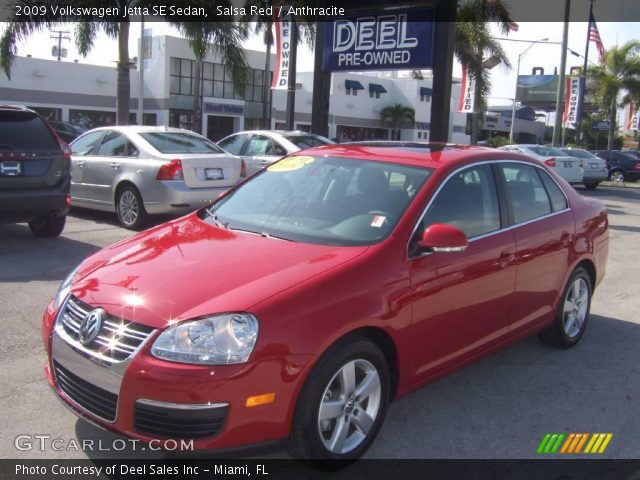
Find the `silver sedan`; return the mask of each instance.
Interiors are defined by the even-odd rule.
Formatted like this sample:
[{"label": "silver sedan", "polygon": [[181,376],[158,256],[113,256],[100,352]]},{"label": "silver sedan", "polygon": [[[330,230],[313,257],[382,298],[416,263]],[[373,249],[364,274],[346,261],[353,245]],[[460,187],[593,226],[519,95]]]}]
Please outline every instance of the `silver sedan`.
[{"label": "silver sedan", "polygon": [[204,137],[188,130],[163,127],[124,126],[98,128],[85,133],[71,144],[72,156],[72,171],[71,197],[72,205],[100,210],[116,212],[121,225],[130,229],[138,229],[143,226],[149,214],[182,214],[209,203],[238,182],[245,174],[243,161],[239,158],[229,154]]}]

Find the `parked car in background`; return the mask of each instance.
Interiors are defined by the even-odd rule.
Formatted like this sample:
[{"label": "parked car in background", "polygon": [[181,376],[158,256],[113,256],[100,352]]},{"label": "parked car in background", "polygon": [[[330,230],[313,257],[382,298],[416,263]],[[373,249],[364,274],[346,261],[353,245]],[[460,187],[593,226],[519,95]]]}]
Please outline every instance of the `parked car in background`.
[{"label": "parked car in background", "polygon": [[121,224],[128,229],[139,229],[145,224],[148,214],[180,214],[189,212],[215,200],[220,194],[236,184],[244,174],[242,160],[225,152],[214,143],[202,136],[190,131],[175,128],[138,126],[104,127],[88,131],[71,144],[72,156],[72,174],[71,195],[72,205],[100,210],[115,211]]},{"label": "parked car in background", "polygon": [[595,189],[599,184],[602,181],[608,180],[608,171],[606,161],[587,151],[582,149],[572,148],[560,148],[561,151],[568,155],[582,160],[584,172],[583,183],[587,189]]},{"label": "parked car in background", "polygon": [[568,155],[560,150],[556,148],[541,145],[529,144],[518,144],[516,145],[508,145],[499,147],[499,150],[525,154],[541,161],[558,173],[564,180],[571,184],[581,183],[583,180],[584,170],[582,164],[582,160]]},{"label": "parked car in background", "polygon": [[61,139],[70,144],[73,140],[86,131],[86,129],[82,127],[72,124],[68,122],[53,120],[47,120],[50,125],[56,132]]},{"label": "parked car in background", "polygon": [[255,130],[236,133],[219,140],[218,145],[231,154],[239,156],[247,163],[247,175],[251,175],[286,155],[305,149],[335,143],[328,139],[319,135],[298,131],[281,131]]},{"label": "parked car in background", "polygon": [[[605,203],[579,194],[550,169],[528,156],[471,146],[366,144],[310,148],[273,164],[225,194],[212,205],[118,243],[89,257],[65,279],[43,317],[42,336],[47,351],[46,378],[60,399],[78,415],[106,429],[143,441],[185,439],[196,449],[238,448],[254,444],[286,444],[293,457],[309,459],[354,459],[365,453],[381,428],[389,403],[425,384],[527,336],[540,333],[543,341],[561,348],[574,347],[588,328],[591,296],[605,274],[609,233]],[[401,425],[386,432],[401,438]]]},{"label": "parked car in background", "polygon": [[70,151],[68,146],[57,136],[53,130],[35,111],[19,106],[0,106],[0,223],[28,222],[31,233],[38,237],[56,237],[63,231],[69,207],[70,169]]},{"label": "parked car in background", "polygon": [[613,182],[637,182],[640,178],[640,160],[634,155],[630,153],[616,150],[593,150],[592,153],[605,160],[607,164],[609,180]]}]

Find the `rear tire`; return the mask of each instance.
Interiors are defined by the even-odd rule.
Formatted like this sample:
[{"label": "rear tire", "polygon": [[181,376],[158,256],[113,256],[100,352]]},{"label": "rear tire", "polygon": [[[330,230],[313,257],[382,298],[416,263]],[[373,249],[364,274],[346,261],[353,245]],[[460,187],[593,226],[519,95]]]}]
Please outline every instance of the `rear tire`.
[{"label": "rear tire", "polygon": [[139,230],[143,228],[148,219],[148,215],[144,207],[143,201],[138,190],[132,186],[126,186],[119,188],[116,197],[116,212],[120,223],[124,228],[132,230]]},{"label": "rear tire", "polygon": [[600,182],[587,182],[589,183],[584,183],[584,186],[589,190],[594,190],[598,187],[599,183]]},{"label": "rear tire", "polygon": [[52,215],[40,218],[29,222],[29,227],[33,235],[39,238],[53,238],[59,236],[63,231],[66,221],[66,216],[57,216]]},{"label": "rear tire", "polygon": [[578,266],[572,273],[563,292],[561,299],[559,303],[554,321],[550,327],[540,333],[540,339],[545,343],[551,346],[567,349],[577,344],[586,329],[589,317],[592,292],[591,280],[586,270]]},{"label": "rear tire", "polygon": [[616,183],[620,183],[625,182],[625,174],[623,171],[619,170],[615,170],[609,173],[609,181]]},{"label": "rear tire", "polygon": [[[298,398],[287,450],[292,457],[307,460],[355,460],[367,450],[379,432],[385,417],[389,400],[390,380],[389,367],[383,354],[377,346],[367,338],[355,336],[344,339],[329,349],[320,359],[306,381]],[[328,464],[322,468],[331,468]]]}]

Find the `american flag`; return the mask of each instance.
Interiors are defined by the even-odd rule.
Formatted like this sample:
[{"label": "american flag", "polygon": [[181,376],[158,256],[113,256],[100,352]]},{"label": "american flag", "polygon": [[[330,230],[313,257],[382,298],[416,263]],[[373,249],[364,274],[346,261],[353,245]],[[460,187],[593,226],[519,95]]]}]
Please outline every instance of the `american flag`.
[{"label": "american flag", "polygon": [[594,17],[591,14],[589,25],[589,41],[594,42],[598,50],[599,57],[600,63],[604,63],[605,49],[601,39]]}]

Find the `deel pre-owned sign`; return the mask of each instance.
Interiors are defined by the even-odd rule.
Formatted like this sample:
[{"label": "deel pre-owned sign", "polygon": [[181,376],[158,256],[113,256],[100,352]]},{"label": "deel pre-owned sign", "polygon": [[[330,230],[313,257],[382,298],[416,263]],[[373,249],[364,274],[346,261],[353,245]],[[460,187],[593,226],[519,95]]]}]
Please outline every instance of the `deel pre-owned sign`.
[{"label": "deel pre-owned sign", "polygon": [[364,14],[354,17],[341,17],[326,23],[323,67],[325,71],[392,70],[432,68],[433,53],[434,15],[431,8],[424,9],[396,10],[388,13]]}]

